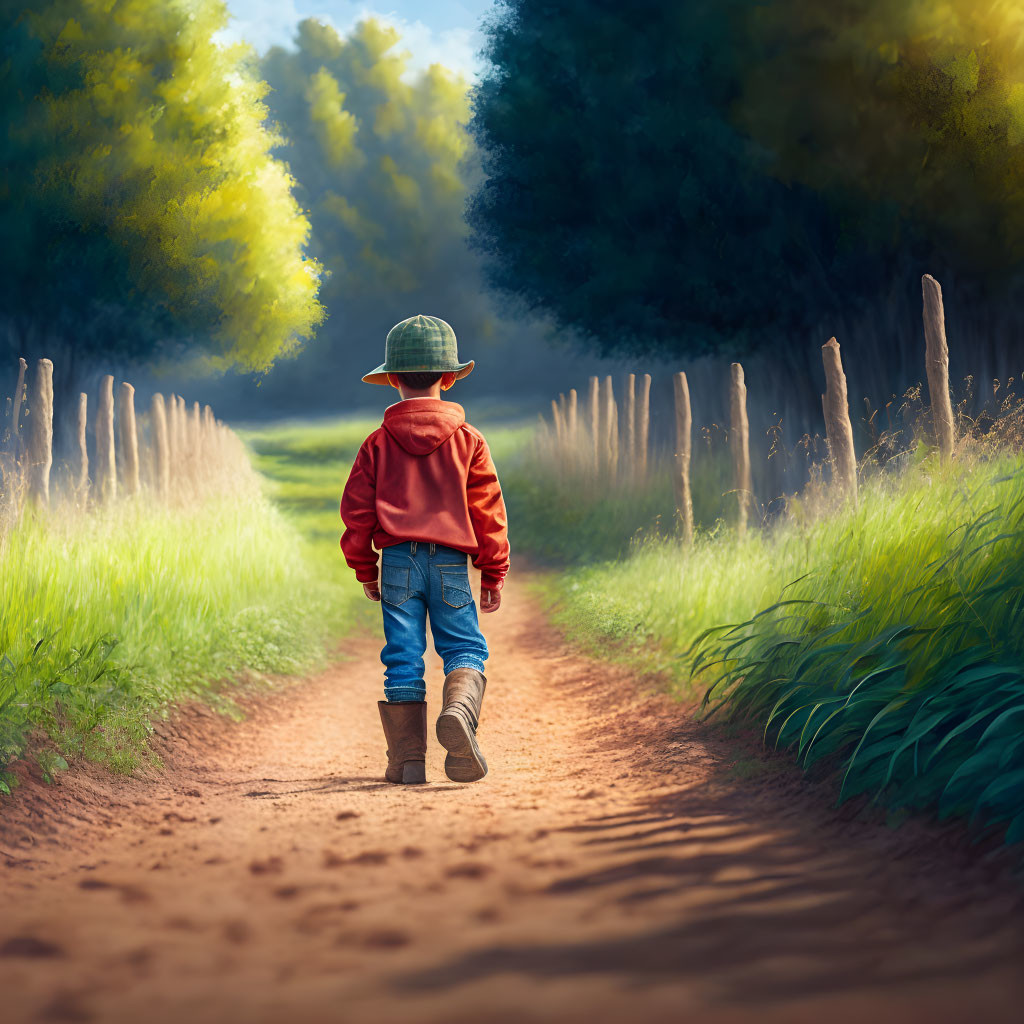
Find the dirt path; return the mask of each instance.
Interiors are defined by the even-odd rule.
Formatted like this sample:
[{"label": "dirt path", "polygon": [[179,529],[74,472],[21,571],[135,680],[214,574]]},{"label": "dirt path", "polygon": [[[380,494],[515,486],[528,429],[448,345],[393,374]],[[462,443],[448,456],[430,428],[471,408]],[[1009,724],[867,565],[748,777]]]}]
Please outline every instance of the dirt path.
[{"label": "dirt path", "polygon": [[[994,860],[969,863],[961,849],[918,827],[897,831],[839,816],[786,770],[740,778],[735,745],[697,726],[665,697],[639,694],[626,672],[569,652],[514,584],[500,613],[486,619],[492,650],[481,740],[493,771],[471,787],[448,783],[432,739],[426,788],[382,784],[383,746],[375,703],[381,687],[376,638],[352,641],[351,657],[314,680],[261,701],[240,725],[194,710],[161,731],[168,771],[153,780],[117,780],[90,768],[71,772],[58,787],[29,786],[0,813],[0,1018],[7,1024],[34,1020],[275,1024],[286,1022],[755,1021],[1016,1021],[1024,997],[1022,895]],[[430,708],[436,714],[440,672],[432,664]]]}]

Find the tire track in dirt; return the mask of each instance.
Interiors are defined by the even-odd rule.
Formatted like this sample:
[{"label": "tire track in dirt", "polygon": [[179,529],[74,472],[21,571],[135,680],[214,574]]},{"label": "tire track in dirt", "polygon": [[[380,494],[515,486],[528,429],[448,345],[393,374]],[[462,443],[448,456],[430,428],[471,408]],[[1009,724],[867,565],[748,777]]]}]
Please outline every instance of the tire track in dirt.
[{"label": "tire track in dirt", "polygon": [[[246,721],[235,724],[193,707],[157,730],[167,770],[141,779],[118,779],[87,765],[74,768],[55,788],[28,781],[18,800],[0,806],[0,995],[3,1021],[208,1022],[633,1021],[1016,1021],[1024,994],[1021,886],[1009,879],[1004,856],[971,854],[955,835],[914,824],[897,831],[829,809],[825,794],[784,768],[741,781],[730,768],[743,749],[694,721],[667,696],[642,692],[626,668],[593,661],[569,649],[530,602],[521,577],[510,582],[501,611],[483,619],[492,651],[480,736],[492,773],[469,787],[446,781],[442,753],[431,736],[425,788],[383,784],[384,746],[375,703],[382,689],[377,638],[352,639],[346,658],[318,677],[253,701]],[[433,664],[428,693],[431,722],[439,709],[441,669]]]}]

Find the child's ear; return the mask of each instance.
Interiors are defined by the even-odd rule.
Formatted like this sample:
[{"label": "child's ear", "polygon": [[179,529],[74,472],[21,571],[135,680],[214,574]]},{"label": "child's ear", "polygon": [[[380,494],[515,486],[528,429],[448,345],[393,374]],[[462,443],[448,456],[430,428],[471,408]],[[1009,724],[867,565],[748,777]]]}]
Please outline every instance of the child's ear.
[{"label": "child's ear", "polygon": [[441,387],[442,391],[446,391],[451,388],[456,381],[457,377],[454,372],[448,372],[443,375],[441,381]]},{"label": "child's ear", "polygon": [[389,385],[396,389],[399,389],[399,384],[397,378],[392,374],[387,374],[387,380]]}]

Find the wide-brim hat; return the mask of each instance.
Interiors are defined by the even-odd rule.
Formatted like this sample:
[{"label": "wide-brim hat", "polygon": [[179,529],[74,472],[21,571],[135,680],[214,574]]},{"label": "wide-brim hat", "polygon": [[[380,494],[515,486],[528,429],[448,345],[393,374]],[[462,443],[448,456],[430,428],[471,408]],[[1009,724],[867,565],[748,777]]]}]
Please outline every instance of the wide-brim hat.
[{"label": "wide-brim hat", "polygon": [[456,335],[449,323],[437,317],[420,314],[409,318],[395,325],[387,334],[385,346],[385,362],[361,378],[364,382],[386,385],[388,374],[427,372],[455,373],[458,380],[471,373],[475,361],[459,362]]}]

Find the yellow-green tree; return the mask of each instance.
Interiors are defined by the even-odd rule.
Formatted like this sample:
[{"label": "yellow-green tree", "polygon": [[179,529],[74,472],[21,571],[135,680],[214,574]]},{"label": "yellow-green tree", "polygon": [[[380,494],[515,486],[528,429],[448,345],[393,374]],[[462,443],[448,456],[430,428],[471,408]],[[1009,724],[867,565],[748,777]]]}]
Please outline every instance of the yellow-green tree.
[{"label": "yellow-green tree", "polygon": [[228,17],[222,0],[52,0],[26,8],[23,0],[0,0],[5,61],[0,67],[0,158],[0,195],[7,238],[0,256],[0,313],[25,333],[42,325],[49,333],[73,333],[72,347],[139,356],[187,344],[199,348],[213,367],[261,370],[308,338],[325,315],[317,297],[321,268],[305,253],[310,227],[292,194],[293,181],[285,164],[270,154],[281,138],[265,125],[264,91],[247,47],[220,48],[212,39]]},{"label": "yellow-green tree", "polygon": [[[464,209],[468,182],[473,176],[471,143],[464,126],[470,114],[466,80],[437,64],[415,75],[409,71],[409,54],[399,48],[398,30],[372,19],[360,22],[348,37],[340,37],[334,29],[309,18],[300,24],[294,50],[273,47],[262,60],[262,73],[272,88],[267,101],[290,144],[283,152],[300,184],[299,195],[309,208],[314,230],[313,251],[331,273],[324,286],[324,301],[348,322],[362,322],[372,306],[386,301],[389,315],[397,302],[429,301],[449,309],[453,298],[476,276],[476,259],[467,248]],[[486,319],[479,298],[462,295],[456,303],[478,326]]]}]

